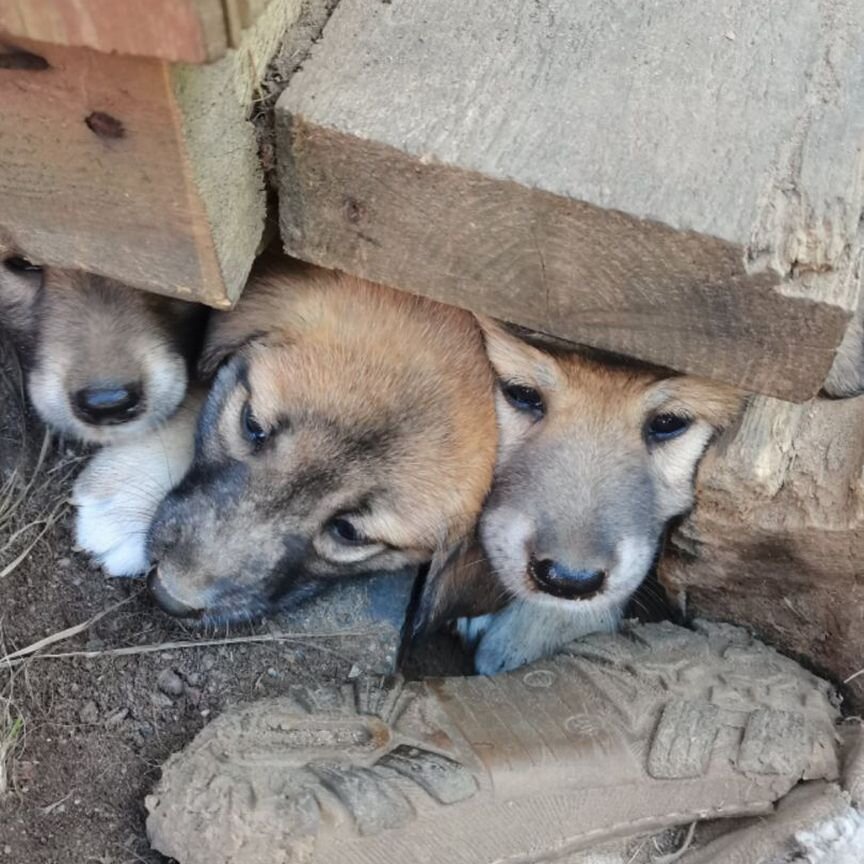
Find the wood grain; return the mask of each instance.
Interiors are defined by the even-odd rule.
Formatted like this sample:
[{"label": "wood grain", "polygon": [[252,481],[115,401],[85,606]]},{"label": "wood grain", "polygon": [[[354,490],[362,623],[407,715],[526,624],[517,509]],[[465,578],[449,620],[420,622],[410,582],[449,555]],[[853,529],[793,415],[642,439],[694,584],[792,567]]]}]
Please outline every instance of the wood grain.
[{"label": "wood grain", "polygon": [[257,84],[281,37],[299,12],[300,0],[273,0],[245,39],[244,45],[217,62],[203,66],[171,65],[161,61],[16,40],[13,49],[44,60],[45,67],[0,68],[0,234],[22,254],[38,262],[93,271],[145,289],[226,307],[239,296],[262,236],[266,201],[254,127],[248,119]]},{"label": "wood grain", "polygon": [[271,0],[0,0],[0,36],[29,39],[69,47],[84,47],[102,51],[194,63],[208,62],[223,57],[228,48],[240,46],[243,30],[250,28]]},{"label": "wood grain", "polygon": [[0,0],[0,33],[13,38],[24,38],[70,47],[86,47],[101,51],[153,57],[172,61],[203,62],[223,56],[228,46],[227,29],[220,0],[57,0]]},{"label": "wood grain", "polygon": [[467,19],[458,0],[380,4],[342,0],[302,69],[295,75],[277,106],[282,232],[287,252],[503,318],[535,330],[725,381],[756,391],[798,400],[814,395],[825,377],[857,299],[858,218],[864,204],[859,149],[864,138],[864,56],[854,46],[864,35],[864,9],[850,1],[786,0],[755,11],[743,0],[710,3],[622,4],[552,0],[542,5],[477,1]]}]

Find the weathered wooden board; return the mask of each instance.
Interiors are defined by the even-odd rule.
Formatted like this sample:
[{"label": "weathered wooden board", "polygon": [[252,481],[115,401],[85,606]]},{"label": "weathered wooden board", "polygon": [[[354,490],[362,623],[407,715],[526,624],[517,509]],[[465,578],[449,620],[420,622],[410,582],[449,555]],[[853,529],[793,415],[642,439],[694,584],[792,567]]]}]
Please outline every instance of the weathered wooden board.
[{"label": "weathered wooden board", "polygon": [[[772,644],[796,656],[805,657],[841,682],[864,668],[864,397],[837,401],[820,399],[800,406],[766,398],[756,398],[747,411],[739,432],[727,445],[708,457],[700,472],[698,504],[693,514],[671,538],[661,565],[661,579],[689,613],[714,617],[750,626]],[[864,707],[864,673],[849,682],[857,711]]]},{"label": "weathered wooden board", "polygon": [[241,31],[250,26],[270,0],[0,0],[0,37],[23,38],[70,47],[86,47],[101,51],[195,63],[210,61],[223,56],[228,48],[239,46]]},{"label": "weathered wooden board", "polygon": [[257,86],[283,34],[299,13],[300,0],[272,0],[238,48],[213,64],[193,66],[17,40],[10,61],[0,66],[0,234],[23,254],[43,264],[87,269],[147,289],[227,307],[240,294],[262,235],[267,205],[255,131],[249,117]]},{"label": "weathered wooden board", "polygon": [[857,300],[864,128],[864,6],[855,0],[785,0],[757,6],[742,0],[610,4],[604,0],[510,3],[476,0],[467,16],[462,0],[341,1],[303,67],[292,79],[277,107],[282,236],[289,253],[522,324],[535,330],[791,399],[809,398],[821,385]]}]

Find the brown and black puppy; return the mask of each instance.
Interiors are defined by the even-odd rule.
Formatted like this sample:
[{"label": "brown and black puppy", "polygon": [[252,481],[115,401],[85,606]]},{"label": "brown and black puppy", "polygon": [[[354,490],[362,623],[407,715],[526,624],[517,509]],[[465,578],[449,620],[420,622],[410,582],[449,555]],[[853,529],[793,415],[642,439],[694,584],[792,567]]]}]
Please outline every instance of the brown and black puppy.
[{"label": "brown and black puppy", "polygon": [[138,291],[117,282],[87,273],[35,265],[0,242],[0,325],[8,329],[24,360],[29,398],[41,419],[60,433],[90,443],[102,444],[127,440],[157,427],[176,411],[186,392],[189,376],[187,365],[200,345],[204,312],[202,307]]},{"label": "brown and black puppy", "polygon": [[[155,598],[170,612],[210,621],[256,616],[300,599],[341,578],[424,563],[471,532],[491,483],[497,439],[492,376],[478,324],[469,313],[344,275],[276,258],[259,264],[235,311],[213,315],[201,361],[207,373],[220,367],[200,415],[191,467],[182,482],[159,506],[144,549],[122,558],[158,564],[150,579]],[[182,454],[182,438],[191,443],[191,425],[181,415],[167,427],[171,448]],[[108,536],[98,519],[87,527],[89,537]],[[138,538],[141,532],[127,524],[114,533]],[[140,454],[125,453],[125,465],[141,464]],[[101,489],[116,465],[102,465]],[[142,508],[134,503],[126,510],[139,515]],[[114,488],[129,487],[113,478]]]},{"label": "brown and black puppy", "polygon": [[420,625],[426,627],[443,618],[490,613],[460,621],[460,633],[477,647],[474,666],[484,675],[507,670],[552,653],[574,638],[599,630],[614,629],[627,602],[651,568],[667,523],[692,508],[697,465],[711,441],[740,412],[741,393],[718,383],[627,363],[601,362],[589,354],[546,349],[529,344],[490,321],[484,321],[487,349],[500,383],[498,390],[499,452],[493,488],[480,520],[476,546],[466,546],[448,569],[430,579],[421,609]]}]

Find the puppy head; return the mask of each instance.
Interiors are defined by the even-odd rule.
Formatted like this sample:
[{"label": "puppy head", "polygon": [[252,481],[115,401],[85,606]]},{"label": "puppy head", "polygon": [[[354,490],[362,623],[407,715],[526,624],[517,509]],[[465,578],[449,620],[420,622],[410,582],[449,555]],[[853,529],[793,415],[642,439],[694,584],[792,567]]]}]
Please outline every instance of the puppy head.
[{"label": "puppy head", "polygon": [[493,573],[513,596],[554,605],[580,604],[582,611],[600,612],[622,606],[652,566],[665,524],[693,506],[696,466],[715,434],[736,416],[742,403],[740,394],[724,385],[622,363],[600,362],[577,353],[542,350],[521,341],[492,322],[483,321],[488,352],[500,382],[496,396],[500,441],[494,487],[480,522],[480,536]]},{"label": "puppy head", "polygon": [[200,420],[195,462],[184,483],[162,504],[150,532],[150,551],[159,568],[150,580],[155,595],[166,609],[210,621],[260,615],[314,593],[335,580],[422,562],[471,530],[491,481],[496,437],[491,375],[479,330],[470,314],[335,273],[281,262],[254,276],[236,310],[214,317],[202,360],[208,371],[222,362]]},{"label": "puppy head", "polygon": [[24,258],[7,253],[0,256],[0,316],[23,350],[29,396],[38,414],[48,424],[63,434],[91,443],[106,443],[129,439],[157,426],[171,415],[181,403],[188,383],[187,356],[193,349],[203,313],[201,307],[144,293],[92,274],[34,265]]}]

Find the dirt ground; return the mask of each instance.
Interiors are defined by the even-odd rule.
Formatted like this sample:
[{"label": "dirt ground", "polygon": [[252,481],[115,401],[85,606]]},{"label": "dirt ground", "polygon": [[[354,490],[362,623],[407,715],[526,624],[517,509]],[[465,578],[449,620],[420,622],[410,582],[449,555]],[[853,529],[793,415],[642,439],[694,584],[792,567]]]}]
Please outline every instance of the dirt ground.
[{"label": "dirt ground", "polygon": [[[244,636],[273,634],[267,624],[216,633],[191,630],[152,607],[139,581],[107,579],[72,547],[70,493],[72,481],[87,457],[84,451],[46,438],[44,431],[26,412],[19,370],[9,349],[0,341],[0,659],[72,627],[78,630],[14,666],[0,660],[0,864],[154,864],[167,861],[149,849],[144,832],[143,798],[157,780],[160,763],[191,740],[202,726],[227,706],[255,698],[285,693],[291,685],[346,681],[353,664],[350,640],[328,647],[310,637],[292,642],[243,643]],[[465,659],[441,641],[411,669],[440,672],[465,670]],[[666,608],[650,585],[638,603],[646,618],[660,618]],[[172,647],[170,643],[199,643],[210,639],[224,644]]]},{"label": "dirt ground", "polygon": [[[71,516],[67,501],[72,480],[84,461],[82,452],[49,441],[40,460],[45,433],[22,409],[20,378],[10,353],[0,345],[0,657],[107,613],[82,631],[53,645],[44,653],[91,652],[91,656],[28,660],[14,668],[0,663],[0,862],[39,864],[135,864],[166,861],[148,849],[143,828],[143,797],[152,786],[162,760],[189,741],[210,718],[232,703],[285,692],[291,684],[345,680],[352,665],[350,645],[335,653],[309,639],[294,643],[233,644],[177,649],[157,648],[165,643],[269,633],[267,626],[233,628],[230,634],[190,631],[152,607],[137,581],[107,579],[72,549]],[[111,657],[111,649],[134,647],[148,652]]]}]

